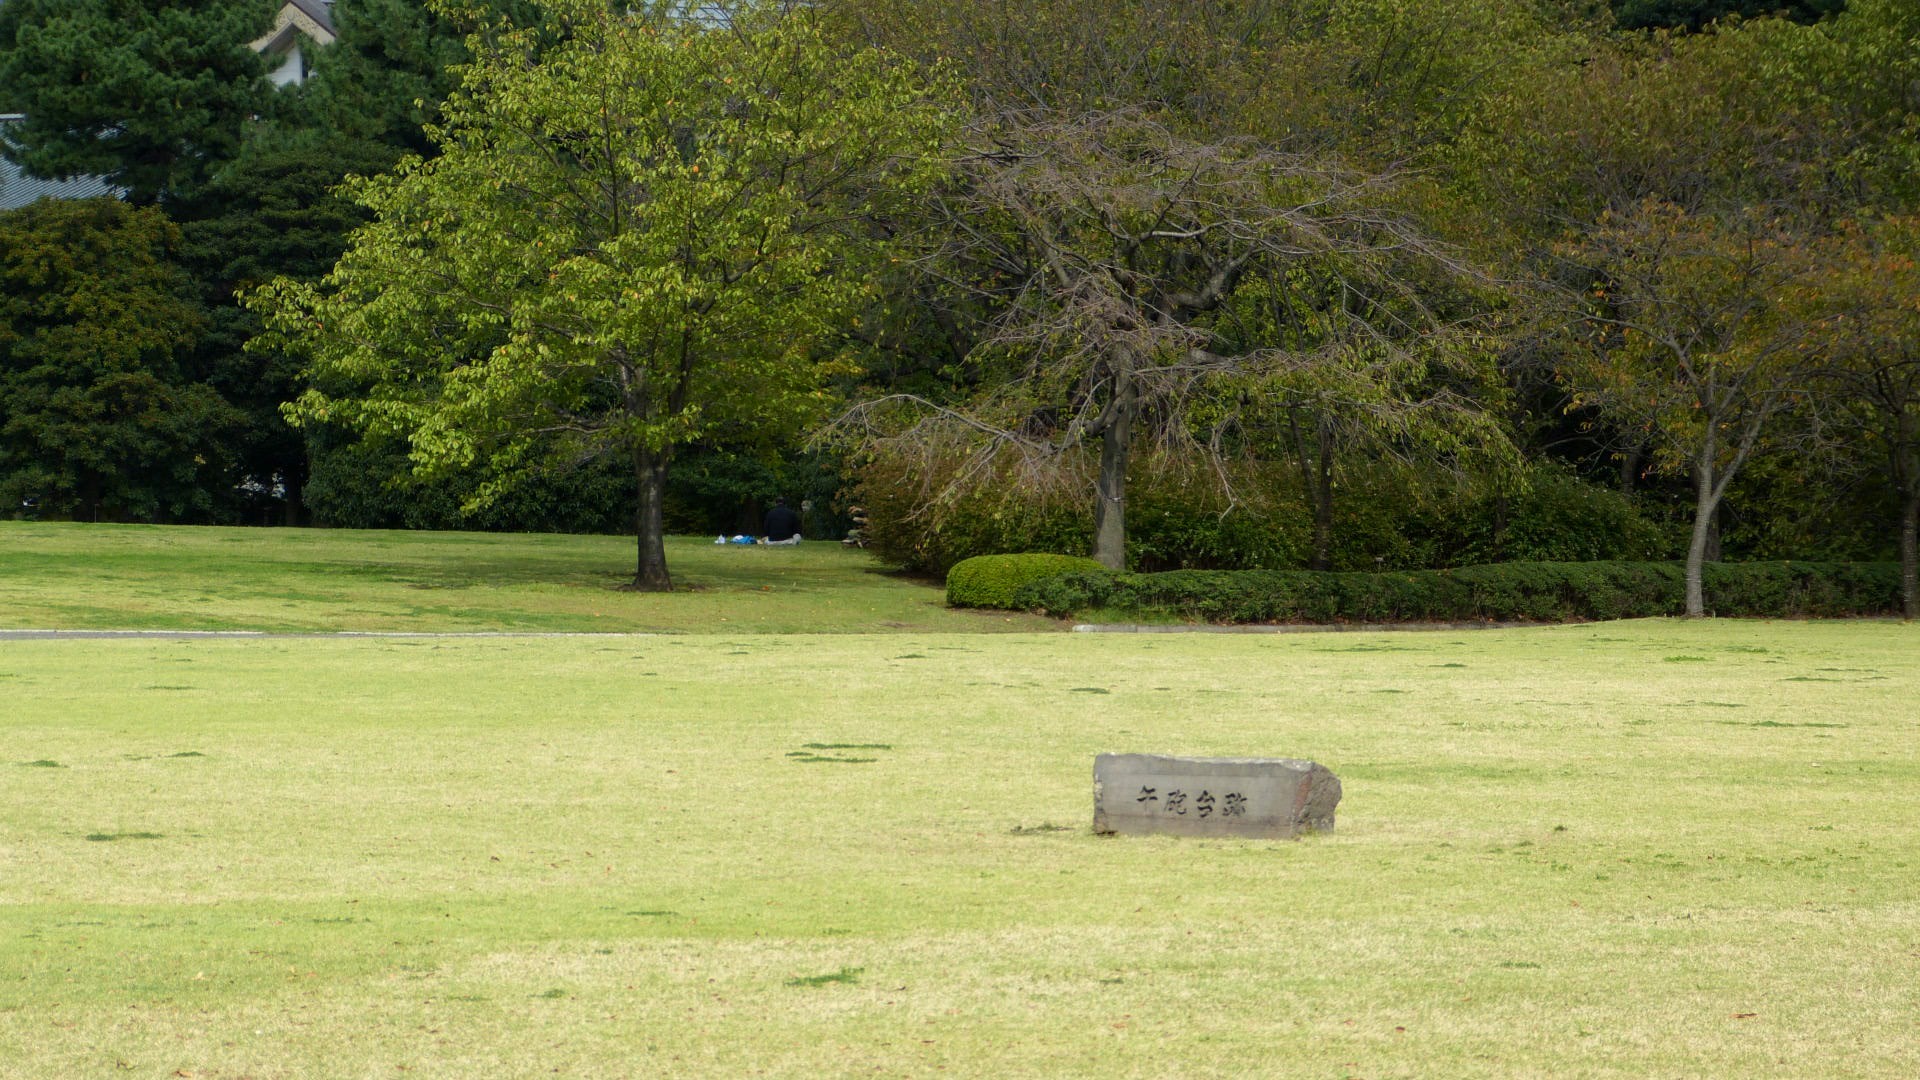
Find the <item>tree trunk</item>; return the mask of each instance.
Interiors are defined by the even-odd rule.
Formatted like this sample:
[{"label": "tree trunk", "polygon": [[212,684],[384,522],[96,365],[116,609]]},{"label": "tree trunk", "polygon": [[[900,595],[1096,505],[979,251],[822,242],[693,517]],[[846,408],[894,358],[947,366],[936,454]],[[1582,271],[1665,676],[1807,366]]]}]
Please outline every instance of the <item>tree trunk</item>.
[{"label": "tree trunk", "polygon": [[1101,455],[1096,488],[1093,557],[1109,570],[1122,571],[1126,569],[1125,502],[1126,475],[1130,459],[1131,430],[1137,405],[1137,397],[1130,378],[1123,372],[1117,378],[1108,418],[1101,431]]},{"label": "tree trunk", "polygon": [[636,449],[633,456],[639,496],[637,519],[637,570],[631,586],[636,591],[668,592],[672,586],[667,566],[664,545],[663,499],[670,453]]},{"label": "tree trunk", "polygon": [[1712,469],[1696,467],[1694,473],[1696,504],[1692,533],[1685,569],[1685,613],[1688,618],[1704,617],[1703,569],[1708,553],[1710,536],[1718,503],[1714,489]]},{"label": "tree trunk", "polygon": [[1621,494],[1630,496],[1635,493],[1643,459],[1643,448],[1637,444],[1630,447],[1622,453],[1620,458],[1619,489]]},{"label": "tree trunk", "polygon": [[95,523],[99,523],[102,498],[102,485],[99,475],[91,471],[84,471],[79,493],[79,512],[76,516],[78,520]]},{"label": "tree trunk", "polygon": [[1331,468],[1331,432],[1324,420],[1316,422],[1316,453],[1310,449],[1299,425],[1298,408],[1289,408],[1289,427],[1305,495],[1309,501],[1312,525],[1309,568],[1318,571],[1330,570],[1332,519]]},{"label": "tree trunk", "polygon": [[297,527],[303,524],[304,508],[303,502],[304,484],[297,476],[289,474],[283,481],[285,489],[285,526],[290,527]]},{"label": "tree trunk", "polygon": [[1902,409],[1897,415],[1898,425],[1889,446],[1889,464],[1894,487],[1901,509],[1899,540],[1902,612],[1907,621],[1920,618],[1920,551],[1920,432],[1911,413]]},{"label": "tree trunk", "polygon": [[1908,620],[1920,619],[1920,485],[1904,493],[1900,540],[1902,607],[1904,617]]},{"label": "tree trunk", "polygon": [[1317,426],[1317,457],[1312,496],[1314,504],[1313,545],[1310,567],[1315,570],[1325,571],[1331,569],[1331,552],[1333,521],[1332,468],[1332,435],[1329,424],[1323,419]]}]

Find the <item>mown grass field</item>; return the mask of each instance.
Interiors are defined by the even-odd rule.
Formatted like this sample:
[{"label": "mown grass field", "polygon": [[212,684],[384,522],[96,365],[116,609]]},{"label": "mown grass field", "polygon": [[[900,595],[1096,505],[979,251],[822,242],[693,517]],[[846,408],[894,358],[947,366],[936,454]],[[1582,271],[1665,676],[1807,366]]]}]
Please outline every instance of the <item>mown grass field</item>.
[{"label": "mown grass field", "polygon": [[[744,633],[565,638],[0,640],[0,1076],[386,1077],[577,1076],[1909,1077],[1920,1074],[1920,627],[1894,623],[1641,622],[1474,632],[1206,635]],[[1346,784],[1337,833],[1290,843],[1099,838],[1090,833],[1092,755],[1104,750],[1308,756],[1332,766]],[[10,576],[9,597],[50,588]]]},{"label": "mown grass field", "polygon": [[0,522],[0,628],[258,630],[274,632],[413,631],[830,633],[835,632],[1049,630],[1059,624],[1025,615],[947,610],[940,588],[899,578],[864,553],[824,542],[787,547],[715,546],[710,538],[669,538],[669,565],[682,592],[669,597],[618,591],[634,574],[635,551],[631,537],[304,529],[205,528]]}]

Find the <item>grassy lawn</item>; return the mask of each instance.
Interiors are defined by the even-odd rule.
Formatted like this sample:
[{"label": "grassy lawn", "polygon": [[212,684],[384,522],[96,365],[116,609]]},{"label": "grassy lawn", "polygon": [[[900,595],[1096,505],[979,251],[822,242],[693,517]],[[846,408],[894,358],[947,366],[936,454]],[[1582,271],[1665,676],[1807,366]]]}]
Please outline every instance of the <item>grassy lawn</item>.
[{"label": "grassy lawn", "polygon": [[[1920,626],[1653,621],[1474,633],[1217,635],[750,634],[577,639],[0,640],[0,1075],[198,1077],[592,1076],[1909,1077],[1920,1075],[1920,662]],[[1336,834],[1291,843],[1099,838],[1090,833],[1092,756],[1102,750],[1310,756],[1336,769],[1347,787]],[[306,556],[292,536],[261,542],[317,593],[357,545],[371,565],[408,566],[408,539],[317,533]],[[573,565],[583,594],[604,597],[595,541],[549,539],[497,548],[469,537],[479,566]],[[111,574],[159,592],[167,576],[136,531],[112,530],[97,573],[61,571],[75,585]],[[287,614],[289,626],[405,598],[409,571],[389,569]],[[93,625],[115,624],[104,585],[74,599]],[[80,542],[47,527],[0,533],[42,547]],[[432,614],[438,626],[509,618],[510,595],[489,616]],[[204,570],[267,584],[275,574],[230,562]],[[512,595],[541,595],[541,573],[524,568]]]},{"label": "grassy lawn", "polygon": [[782,548],[716,546],[707,538],[670,538],[668,563],[684,592],[670,597],[618,591],[634,575],[634,540],[630,537],[300,529],[198,528],[0,522],[0,628],[321,631],[721,632],[726,633],[1047,630],[1058,624],[1027,616],[948,610],[939,587],[897,579],[865,553],[825,542]]}]

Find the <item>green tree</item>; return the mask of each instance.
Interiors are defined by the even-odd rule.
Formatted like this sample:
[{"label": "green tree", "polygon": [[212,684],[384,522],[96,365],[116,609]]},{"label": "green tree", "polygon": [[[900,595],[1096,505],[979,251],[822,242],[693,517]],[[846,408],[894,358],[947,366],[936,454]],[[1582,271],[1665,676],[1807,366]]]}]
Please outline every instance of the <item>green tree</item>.
[{"label": "green tree", "polygon": [[423,4],[418,0],[338,0],[329,11],[338,35],[333,44],[315,54],[309,76],[294,91],[282,93],[277,118],[281,126],[322,132],[334,137],[395,148],[395,160],[403,151],[428,156],[437,151],[425,128],[439,120],[441,104],[459,85],[458,67],[472,59],[468,38],[476,34],[490,37],[506,26],[536,27],[542,16],[530,0],[472,0],[446,5]]},{"label": "green tree", "polygon": [[723,23],[675,19],[677,3],[618,12],[595,0],[545,0],[541,14],[566,26],[565,40],[542,47],[538,27],[502,34],[469,68],[434,137],[441,153],[352,189],[374,217],[320,287],[282,281],[257,295],[280,342],[307,357],[319,388],[304,394],[291,413],[299,423],[339,421],[408,438],[420,469],[486,464],[501,481],[480,490],[482,500],[545,459],[617,455],[630,464],[639,495],[635,588],[668,589],[661,502],[674,450],[735,424],[794,427],[821,410],[824,366],[813,348],[868,292],[857,265],[872,246],[866,220],[875,201],[926,183],[944,115],[921,74],[874,50],[848,53],[831,48],[809,13],[744,7]]},{"label": "green tree", "polygon": [[[249,127],[241,146],[192,195],[171,201],[168,209],[184,227],[183,259],[200,287],[210,324],[197,349],[214,385],[249,418],[235,448],[238,474],[230,488],[247,519],[300,523],[305,513],[303,494],[311,467],[309,438],[289,425],[279,408],[304,389],[297,360],[265,350],[249,355],[243,347],[260,329],[259,316],[238,304],[238,296],[279,276],[316,282],[329,271],[345,248],[349,232],[367,219],[362,208],[331,190],[347,176],[386,172],[408,153],[431,153],[433,144],[424,131],[459,80],[454,68],[470,59],[466,38],[495,24],[502,10],[519,8],[518,0],[496,0],[450,16],[408,0],[341,0],[330,9],[338,39],[314,53],[308,79],[273,93],[268,111]],[[355,456],[355,466],[394,459],[378,453]],[[338,452],[333,440],[315,443]]]},{"label": "green tree", "polygon": [[437,119],[440,105],[459,84],[453,68],[471,58],[464,40],[469,27],[458,24],[414,0],[351,0],[336,4],[331,12],[338,34],[336,42],[316,54],[310,74],[284,113],[304,127],[324,129],[331,134],[394,147],[396,160],[402,152],[429,154],[434,149],[424,127]]},{"label": "green tree", "polygon": [[213,388],[194,379],[184,362],[202,327],[189,283],[170,261],[179,233],[156,208],[137,209],[115,199],[46,201],[0,216],[0,500],[10,507],[35,499],[43,512],[86,519],[152,520],[190,518],[208,513],[223,476],[222,443],[241,419]]},{"label": "green tree", "polygon": [[[1290,458],[1311,518],[1310,569],[1331,570],[1336,549],[1336,490],[1357,485],[1341,474],[1343,464],[1365,464],[1376,474],[1403,476],[1407,494],[1403,511],[1415,509],[1424,499],[1458,501],[1462,492],[1489,482],[1502,488],[1520,475],[1515,450],[1498,416],[1504,397],[1493,361],[1498,340],[1493,333],[1485,296],[1490,290],[1461,290],[1464,278],[1449,281],[1445,265],[1402,264],[1367,281],[1307,265],[1283,266],[1254,277],[1237,294],[1229,317],[1224,322],[1250,343],[1284,347],[1296,358],[1254,378],[1230,381],[1221,389],[1239,397],[1239,406],[1219,410],[1219,420],[1230,420],[1241,442],[1262,456]],[[1398,288],[1379,288],[1382,275]]]},{"label": "green tree", "polygon": [[138,204],[150,204],[194,189],[237,151],[248,121],[263,111],[271,98],[262,58],[247,45],[269,27],[275,5],[257,0],[11,0],[0,8],[0,111],[26,114],[0,138],[0,151],[31,175],[47,179],[96,174],[108,178]]}]

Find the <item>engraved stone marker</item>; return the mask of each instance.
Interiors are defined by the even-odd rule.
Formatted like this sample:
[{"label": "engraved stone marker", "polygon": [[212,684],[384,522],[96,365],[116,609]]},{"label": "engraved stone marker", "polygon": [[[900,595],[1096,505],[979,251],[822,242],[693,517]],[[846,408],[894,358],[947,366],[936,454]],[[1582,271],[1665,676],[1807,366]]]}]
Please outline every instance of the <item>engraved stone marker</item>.
[{"label": "engraved stone marker", "polygon": [[1314,762],[1296,759],[1231,758],[1196,758],[1138,754],[1098,754],[1094,769],[1094,832],[1103,833],[1278,838],[1292,837],[1303,831],[1332,831],[1342,785],[1330,770]]}]

